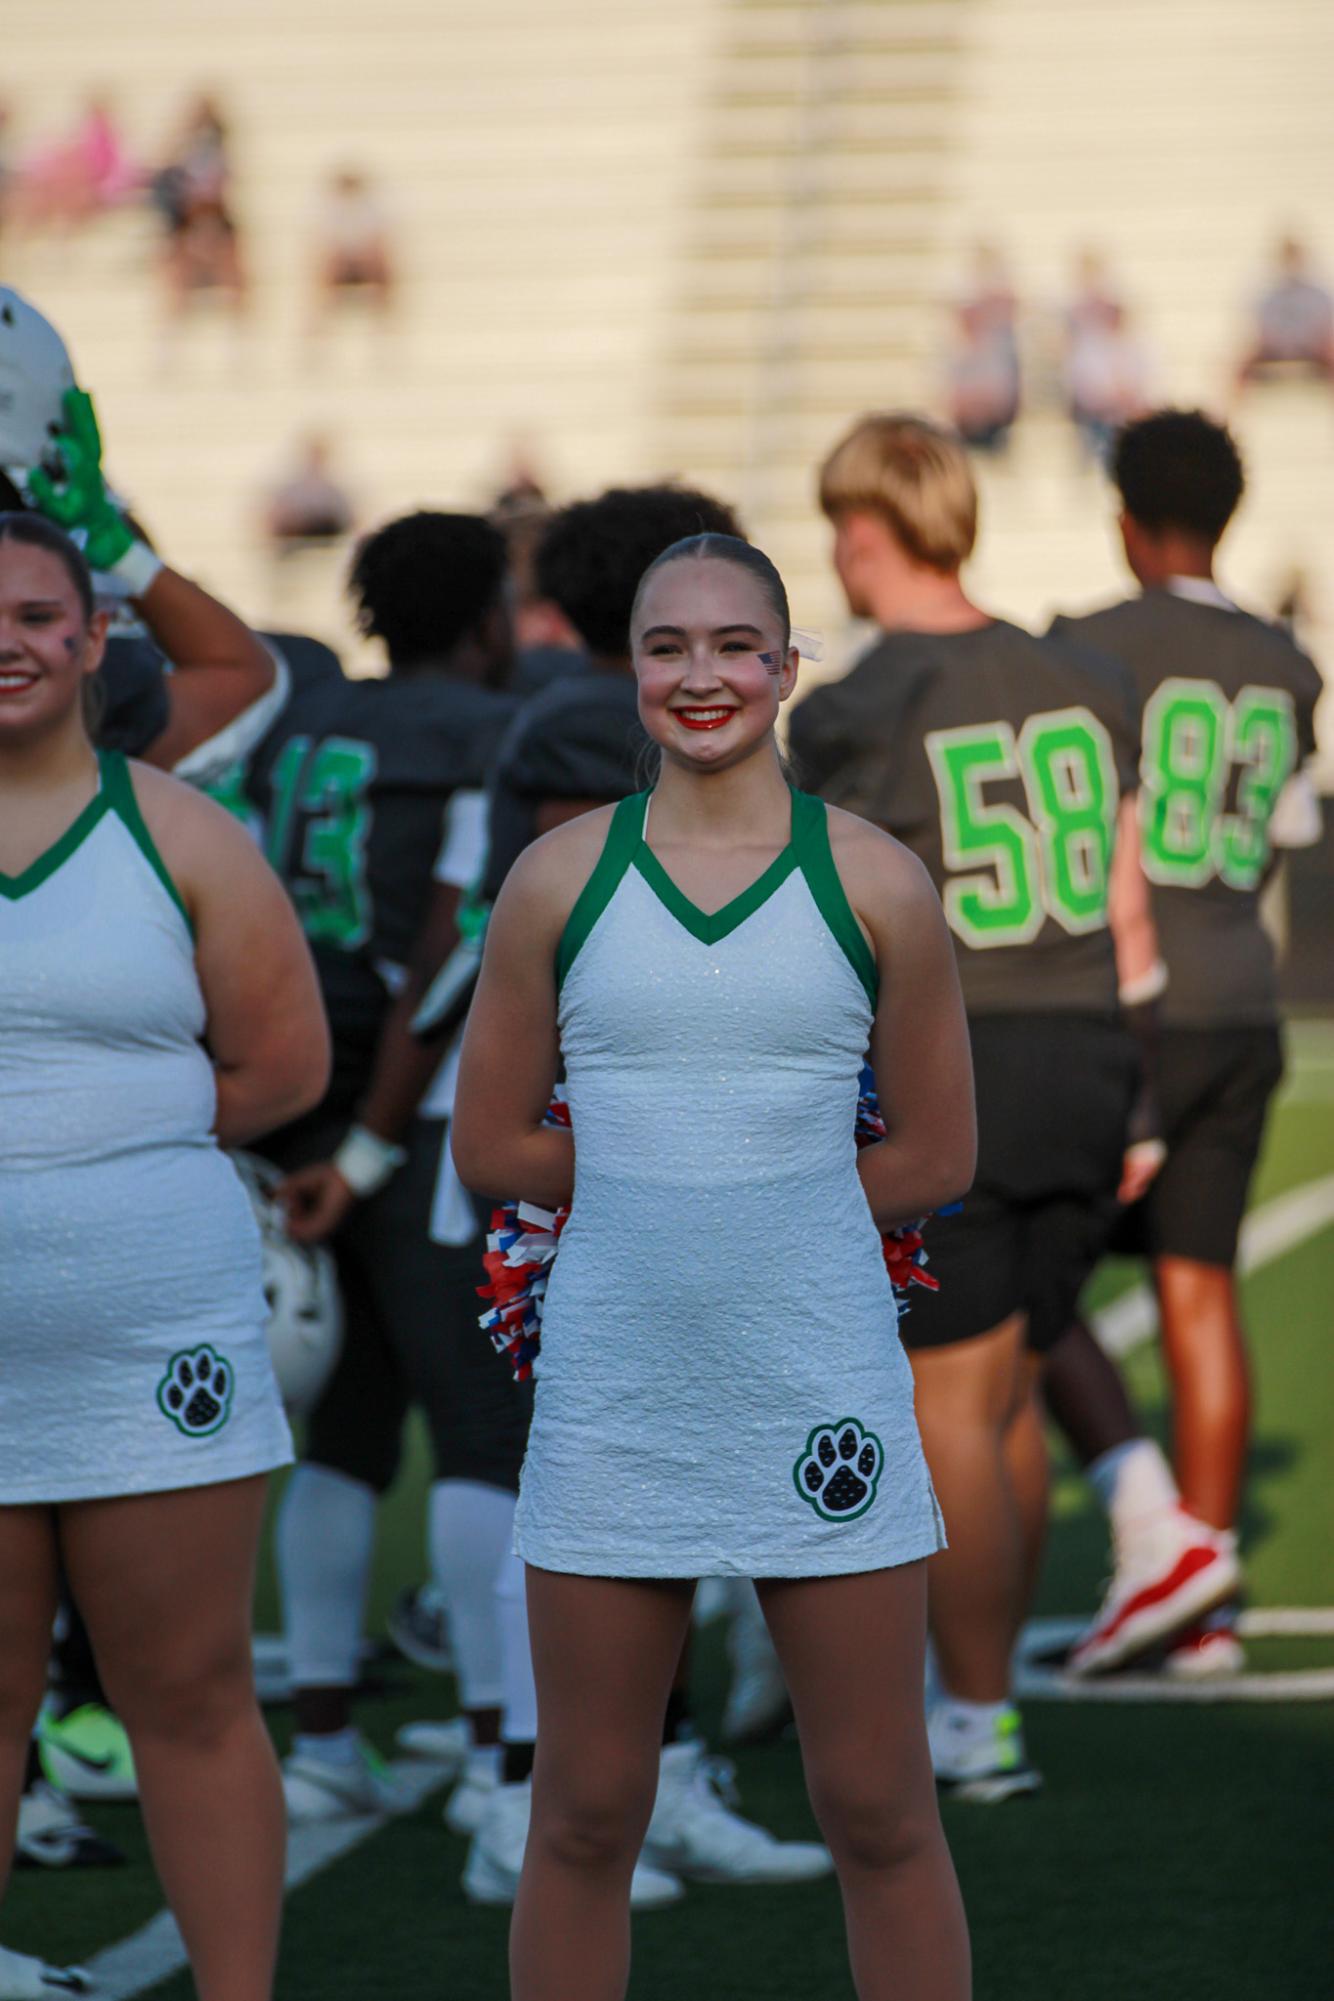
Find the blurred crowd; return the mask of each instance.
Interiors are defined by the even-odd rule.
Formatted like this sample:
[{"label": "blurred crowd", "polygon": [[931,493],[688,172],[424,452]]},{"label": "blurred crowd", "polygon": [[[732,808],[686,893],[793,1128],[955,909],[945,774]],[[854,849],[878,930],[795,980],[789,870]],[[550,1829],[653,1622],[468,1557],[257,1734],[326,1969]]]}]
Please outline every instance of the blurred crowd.
[{"label": "blurred crowd", "polygon": [[[165,313],[178,322],[202,295],[214,296],[239,317],[246,309],[251,287],[244,229],[236,202],[234,125],[230,111],[218,92],[201,90],[187,101],[158,148],[142,149],[129,139],[110,95],[91,92],[67,128],[17,151],[7,144],[12,118],[0,104],[0,224],[17,235],[57,232],[71,239],[111,213],[134,206],[150,212],[157,226],[157,266]],[[392,313],[399,281],[390,205],[374,177],[356,162],[331,165],[313,191],[306,218],[306,334],[313,341],[344,302],[355,297],[381,319]]]},{"label": "blurred crowd", "polygon": [[[1065,296],[1055,303],[1023,299],[1004,251],[991,241],[975,244],[964,279],[950,305],[945,394],[950,420],[974,451],[1003,453],[1024,410],[1058,407],[1066,413],[1090,462],[1101,463],[1118,428],[1148,410],[1160,392],[1160,367],[1112,262],[1101,249],[1085,245],[1073,259]],[[1245,309],[1232,373],[1236,388],[1284,376],[1334,380],[1334,300],[1302,238],[1286,233],[1273,247],[1263,283]]]}]

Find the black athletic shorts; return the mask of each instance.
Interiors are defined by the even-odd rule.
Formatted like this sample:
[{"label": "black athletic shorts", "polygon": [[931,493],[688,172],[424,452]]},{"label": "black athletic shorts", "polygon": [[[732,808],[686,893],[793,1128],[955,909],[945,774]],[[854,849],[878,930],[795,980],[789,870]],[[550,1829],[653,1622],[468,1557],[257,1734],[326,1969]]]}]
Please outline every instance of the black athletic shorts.
[{"label": "black athletic shorts", "polygon": [[914,1288],[901,1331],[908,1350],[947,1345],[986,1334],[1018,1310],[1027,1314],[1029,1347],[1045,1351],[1060,1337],[1074,1314],[1080,1291],[1102,1253],[1118,1212],[1116,1195],[1140,1061],[1133,1041],[1116,1018],[1075,1015],[980,1016],[970,1020],[978,1119],[978,1168],[960,1214],[930,1220],[925,1237],[930,1273],[940,1281],[938,1294]]},{"label": "black athletic shorts", "polygon": [[1110,1248],[1127,1255],[1174,1256],[1228,1269],[1233,1266],[1251,1179],[1260,1149],[1269,1102],[1284,1073],[1281,1033],[1276,1025],[1167,1029],[1161,1030],[1155,1077],[1168,1158],[1143,1201],[1121,1215]]},{"label": "black athletic shorts", "polygon": [[[429,1223],[445,1137],[442,1120],[417,1120],[407,1140],[408,1160],[376,1195],[358,1204],[332,1242],[343,1303],[345,1327],[343,1350],[329,1384],[308,1422],[303,1457],[385,1492],[398,1470],[405,1417],[413,1403],[422,1408],[430,1430],[436,1479],[464,1479],[516,1492],[531,1413],[531,1385],[518,1385],[479,1324],[484,1232],[460,1248],[432,1241]],[[347,1127],[315,1116],[263,1141],[258,1149],[287,1170],[332,1156]]]}]

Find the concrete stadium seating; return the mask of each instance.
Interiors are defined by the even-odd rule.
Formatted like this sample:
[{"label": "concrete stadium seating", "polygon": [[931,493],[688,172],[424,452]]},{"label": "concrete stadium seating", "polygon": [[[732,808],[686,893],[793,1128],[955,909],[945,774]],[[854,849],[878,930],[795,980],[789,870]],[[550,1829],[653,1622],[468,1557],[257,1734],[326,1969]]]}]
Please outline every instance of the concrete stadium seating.
[{"label": "concrete stadium seating", "polygon": [[[1274,234],[1294,226],[1333,261],[1334,148],[1327,111],[1334,10],[1314,0],[1122,0],[1113,8],[1040,0],[823,0],[494,0],[483,10],[448,0],[232,0],[224,15],[160,0],[8,0],[5,91],[14,117],[13,155],[70,121],[85,88],[110,89],[133,143],[151,159],[192,90],[216,90],[234,119],[240,213],[255,287],[250,322],[239,332],[206,305],[173,348],[163,334],[151,217],[140,209],[105,217],[72,239],[0,237],[0,267],[60,322],[102,407],[113,469],[171,551],[255,615],[297,620],[348,643],[327,556],[275,569],[260,550],[255,508],[298,433],[330,430],[367,520],[415,503],[480,504],[523,439],[560,495],[677,472],[728,493],[788,573],[798,620],[828,630],[830,665],[850,647],[812,498],[814,461],[860,408],[939,402],[946,302],[977,236],[1005,246],[1026,305],[1029,345],[1041,355],[1077,247],[1105,248],[1153,353],[1162,393],[1223,409],[1249,298]],[[1030,620],[1118,589],[1107,494],[1050,404],[1021,424],[1009,461],[983,468],[984,529],[975,583],[996,607]],[[1251,461],[1253,495],[1228,557],[1238,591],[1270,604],[1294,567],[1308,573],[1318,641],[1334,626],[1334,398],[1301,385],[1253,391],[1232,412]],[[401,324],[386,337],[352,310],[313,356],[302,334],[310,215],[320,176],[345,161],[371,169],[391,199],[407,279]]]}]

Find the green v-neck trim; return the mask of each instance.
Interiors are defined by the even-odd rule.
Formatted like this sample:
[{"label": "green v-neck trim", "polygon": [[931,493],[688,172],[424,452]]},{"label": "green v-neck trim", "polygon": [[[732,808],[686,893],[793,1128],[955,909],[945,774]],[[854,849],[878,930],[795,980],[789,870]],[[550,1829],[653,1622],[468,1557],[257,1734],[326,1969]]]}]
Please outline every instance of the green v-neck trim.
[{"label": "green v-neck trim", "polygon": [[873,1012],[879,999],[876,961],[849,902],[832,855],[825,802],[815,796],[793,790],[791,832],[788,845],[747,889],[715,913],[702,912],[679,888],[643,838],[649,790],[623,798],[614,811],[603,850],[568,919],[558,946],[556,968],[558,993],[578,955],[632,866],[669,914],[702,944],[714,945],[748,920],[798,868],[822,917],[863,988]]},{"label": "green v-neck trim", "polygon": [[189,911],[147,828],[137,802],[127,760],[121,752],[98,751],[99,790],[61,836],[25,870],[13,877],[0,873],[0,896],[14,902],[42,886],[70,859],[107,814],[114,814],[124,825],[183,920],[193,942],[195,932]]},{"label": "green v-neck trim", "polygon": [[827,804],[817,796],[794,791],[794,844],[811,896],[832,935],[862,986],[873,1014],[878,1006],[879,976],[875,956],[852,909],[835,862],[829,837]]},{"label": "green v-neck trim", "polygon": [[111,808],[105,773],[99,758],[99,789],[57,840],[17,875],[11,876],[0,871],[0,895],[11,901],[17,901],[42,886],[79,848]]},{"label": "green v-neck trim", "polygon": [[673,917],[701,943],[713,946],[729,935],[762,907],[799,865],[791,836],[786,847],[752,884],[715,912],[705,912],[684,894],[642,837],[633,860],[638,872]]},{"label": "green v-neck trim", "polygon": [[571,911],[558,945],[555,970],[558,995],[578,954],[611,901],[632,860],[641,837],[643,815],[649,794],[645,791],[623,798],[615,808],[600,857]]},{"label": "green v-neck trim", "polygon": [[195,938],[195,928],[187,906],[148,829],[137,800],[127,758],[122,752],[104,751],[99,753],[104,794],[183,920],[192,942]]}]

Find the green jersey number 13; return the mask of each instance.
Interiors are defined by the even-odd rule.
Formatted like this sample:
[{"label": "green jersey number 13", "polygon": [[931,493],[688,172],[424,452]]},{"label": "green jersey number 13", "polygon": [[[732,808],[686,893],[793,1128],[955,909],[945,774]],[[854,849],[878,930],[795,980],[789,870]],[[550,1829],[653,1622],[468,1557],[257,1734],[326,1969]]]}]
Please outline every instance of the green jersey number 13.
[{"label": "green jersey number 13", "polygon": [[[944,863],[949,876],[942,896],[947,919],[956,936],[973,949],[1021,945],[1034,939],[1049,916],[1071,935],[1104,928],[1119,793],[1111,740],[1105,727],[1084,707],[1031,716],[1018,732],[1007,722],[932,731],[924,739],[939,798]],[[988,784],[1021,778],[1029,811],[985,796]]]},{"label": "green jersey number 13", "polygon": [[333,737],[318,741],[300,734],[285,742],[270,773],[271,810],[266,825],[245,793],[245,763],[233,766],[205,789],[247,825],[288,888],[309,940],[343,950],[355,950],[370,937],[373,916],[366,872],[366,847],[373,812],[366,795],[377,765],[375,747],[359,740]]}]

